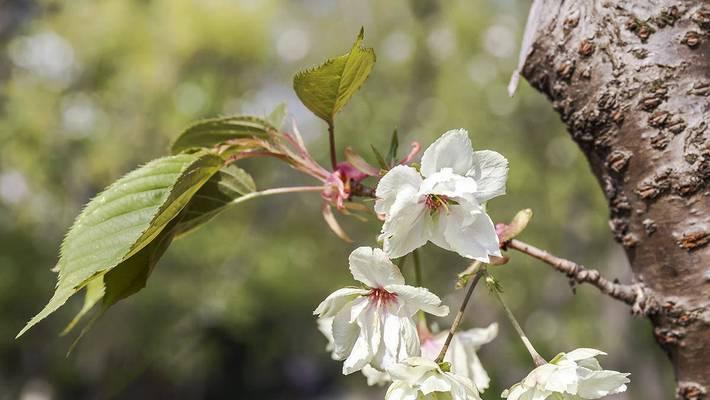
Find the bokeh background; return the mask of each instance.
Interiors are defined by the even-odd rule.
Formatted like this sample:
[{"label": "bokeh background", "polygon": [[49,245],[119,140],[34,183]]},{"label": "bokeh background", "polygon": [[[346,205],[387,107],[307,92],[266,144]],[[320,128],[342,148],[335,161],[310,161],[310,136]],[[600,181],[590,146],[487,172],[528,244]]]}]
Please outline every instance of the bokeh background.
[{"label": "bokeh background", "polygon": [[[94,327],[71,356],[64,357],[72,339],[56,336],[81,305],[75,300],[16,342],[13,338],[23,324],[43,306],[53,290],[55,275],[51,272],[63,234],[86,201],[112,181],[143,162],[165,154],[169,143],[185,126],[202,117],[240,113],[263,115],[285,100],[314,154],[327,165],[325,127],[298,102],[290,83],[296,71],[348,50],[361,26],[365,27],[367,45],[375,48],[379,60],[369,80],[337,120],[339,148],[348,143],[371,159],[370,144],[385,150],[392,129],[398,128],[403,142],[417,140],[426,145],[449,128],[467,127],[477,148],[493,149],[509,157],[511,168],[507,196],[492,201],[488,208],[495,221],[508,221],[518,209],[531,207],[536,215],[522,239],[626,281],[630,278],[623,254],[608,232],[606,204],[588,166],[545,99],[522,82],[518,96],[509,99],[504,88],[515,65],[529,2],[508,0],[406,1],[147,0],[57,1],[0,0],[0,323],[0,399],[375,399],[383,397],[383,388],[368,388],[362,375],[340,376],[340,364],[330,360],[311,314],[317,303],[334,289],[351,283],[346,260],[353,247],[338,240],[321,220],[318,194],[297,194],[241,204],[189,236],[174,243],[141,293],[115,306]],[[631,318],[625,305],[599,295],[594,288],[578,287],[575,295],[564,276],[520,254],[512,254],[512,263],[496,270],[511,306],[541,353],[547,357],[578,347],[595,347],[610,353],[602,362],[607,368],[632,372],[629,392],[614,399],[671,399],[672,373],[645,320]],[[494,382],[483,398],[494,399],[533,366],[500,310],[485,290],[478,290],[465,320],[466,328],[500,321],[500,336],[479,352]],[[463,293],[453,291],[453,277],[466,266],[465,260],[431,246],[423,254],[426,284],[455,308]],[[254,175],[259,188],[314,183],[276,161],[256,160],[241,164]],[[374,245],[380,222],[340,218],[358,244]]]}]

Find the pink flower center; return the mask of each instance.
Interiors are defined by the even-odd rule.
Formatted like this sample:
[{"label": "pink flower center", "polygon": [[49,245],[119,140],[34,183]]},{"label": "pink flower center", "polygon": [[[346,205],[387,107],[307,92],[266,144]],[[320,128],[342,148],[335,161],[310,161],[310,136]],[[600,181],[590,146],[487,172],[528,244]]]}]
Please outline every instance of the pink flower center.
[{"label": "pink flower center", "polygon": [[444,195],[428,194],[425,198],[425,205],[432,213],[436,211],[442,207],[447,207],[447,202],[448,204],[449,198]]},{"label": "pink flower center", "polygon": [[395,293],[388,292],[382,288],[374,288],[367,294],[371,301],[377,303],[378,305],[382,304],[386,304],[390,302],[396,302],[397,296]]}]

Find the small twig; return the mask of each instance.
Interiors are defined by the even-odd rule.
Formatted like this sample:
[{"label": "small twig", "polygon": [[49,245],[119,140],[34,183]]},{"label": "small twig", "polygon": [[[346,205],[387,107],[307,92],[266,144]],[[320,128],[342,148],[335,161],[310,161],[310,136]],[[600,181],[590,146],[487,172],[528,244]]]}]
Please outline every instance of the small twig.
[{"label": "small twig", "polygon": [[453,337],[462,321],[466,307],[477,284],[484,272],[480,269],[475,275],[472,281],[456,316],[452,324],[444,344],[435,362],[439,363],[443,362],[444,359]]},{"label": "small twig", "polygon": [[531,356],[536,366],[540,366],[546,364],[547,362],[536,350],[522,329],[520,325],[512,312],[502,298],[498,290],[495,289],[490,291],[492,291],[504,309],[509,320],[513,326],[528,352]]},{"label": "small twig", "polygon": [[232,200],[229,204],[236,204],[256,198],[261,197],[279,194],[295,193],[304,192],[320,192],[324,190],[324,186],[296,186],[292,187],[284,187],[268,189],[262,191],[252,192]]},{"label": "small twig", "polygon": [[329,123],[328,126],[329,139],[330,151],[330,157],[331,163],[333,170],[335,170],[337,165],[336,150],[335,143],[334,128],[335,130],[334,123]]},{"label": "small twig", "polygon": [[565,274],[571,279],[578,283],[588,283],[596,287],[603,293],[632,306],[636,309],[643,309],[644,307],[638,303],[646,301],[641,288],[637,285],[626,285],[613,282],[601,276],[600,271],[593,269],[589,269],[572,261],[555,256],[545,251],[518,240],[514,239],[506,243],[506,248],[511,248],[531,256],[546,263],[555,269]]}]

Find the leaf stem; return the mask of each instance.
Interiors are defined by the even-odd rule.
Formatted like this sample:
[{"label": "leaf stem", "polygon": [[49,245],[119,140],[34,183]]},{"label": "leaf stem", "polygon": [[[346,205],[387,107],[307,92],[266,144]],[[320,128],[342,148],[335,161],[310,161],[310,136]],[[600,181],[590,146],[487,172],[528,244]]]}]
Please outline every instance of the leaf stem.
[{"label": "leaf stem", "polygon": [[462,303],[456,316],[449,331],[449,333],[443,346],[438,356],[435,361],[440,364],[444,359],[453,337],[462,321],[465,309],[477,284],[481,278],[483,274],[483,270],[479,270],[475,275],[470,285]]},{"label": "leaf stem", "polygon": [[337,165],[336,151],[335,142],[335,138],[334,133],[335,127],[333,122],[329,122],[331,123],[328,123],[329,143],[330,149],[330,157],[331,163],[333,170],[335,170]]},{"label": "leaf stem", "polygon": [[510,309],[504,301],[498,290],[494,289],[490,291],[492,291],[504,309],[508,318],[531,356],[536,366],[540,366],[546,364],[547,362],[535,349],[530,341],[522,329],[517,320]]},{"label": "leaf stem", "polygon": [[[417,287],[423,287],[423,280],[421,268],[421,264],[418,250],[415,249],[412,254],[413,254],[415,281]],[[420,310],[418,313],[420,326],[428,328],[428,323],[425,312]]]},{"label": "leaf stem", "polygon": [[239,203],[256,198],[261,197],[279,194],[293,193],[304,192],[319,192],[325,189],[323,186],[297,186],[293,187],[286,187],[267,189],[266,190],[249,193],[238,198],[232,201],[230,204],[235,204]]}]

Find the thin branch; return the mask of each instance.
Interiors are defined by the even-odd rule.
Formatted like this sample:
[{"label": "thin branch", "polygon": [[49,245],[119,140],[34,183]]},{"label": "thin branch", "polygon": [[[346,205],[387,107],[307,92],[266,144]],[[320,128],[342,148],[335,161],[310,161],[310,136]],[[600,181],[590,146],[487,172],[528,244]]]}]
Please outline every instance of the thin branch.
[{"label": "thin branch", "polygon": [[334,128],[335,130],[334,123],[329,123],[328,126],[329,139],[330,151],[330,158],[333,170],[335,170],[337,165],[336,150],[335,143]]},{"label": "thin branch", "polygon": [[435,362],[439,363],[443,362],[444,359],[453,337],[463,319],[464,312],[474,290],[482,276],[484,271],[480,269],[475,275],[471,283],[462,303],[456,316],[452,324],[445,342]]},{"label": "thin branch", "polygon": [[528,352],[531,356],[536,366],[540,366],[546,364],[547,362],[536,350],[527,336],[522,329],[520,325],[512,312],[505,302],[497,289],[495,289],[490,291],[492,291],[504,309],[509,320],[513,326]]},{"label": "thin branch", "polygon": [[600,271],[593,269],[589,269],[572,261],[555,256],[543,250],[518,240],[514,239],[506,243],[506,248],[511,248],[531,256],[548,264],[558,271],[564,273],[571,279],[578,283],[588,283],[598,288],[601,292],[625,303],[634,306],[635,312],[637,307],[641,307],[640,303],[645,302],[645,296],[640,285],[626,285],[613,282],[601,276]]},{"label": "thin branch", "polygon": [[294,187],[284,187],[268,189],[262,191],[252,192],[242,196],[230,202],[230,204],[235,204],[243,202],[255,198],[279,194],[293,193],[306,192],[319,192],[324,190],[324,186],[296,186]]}]

